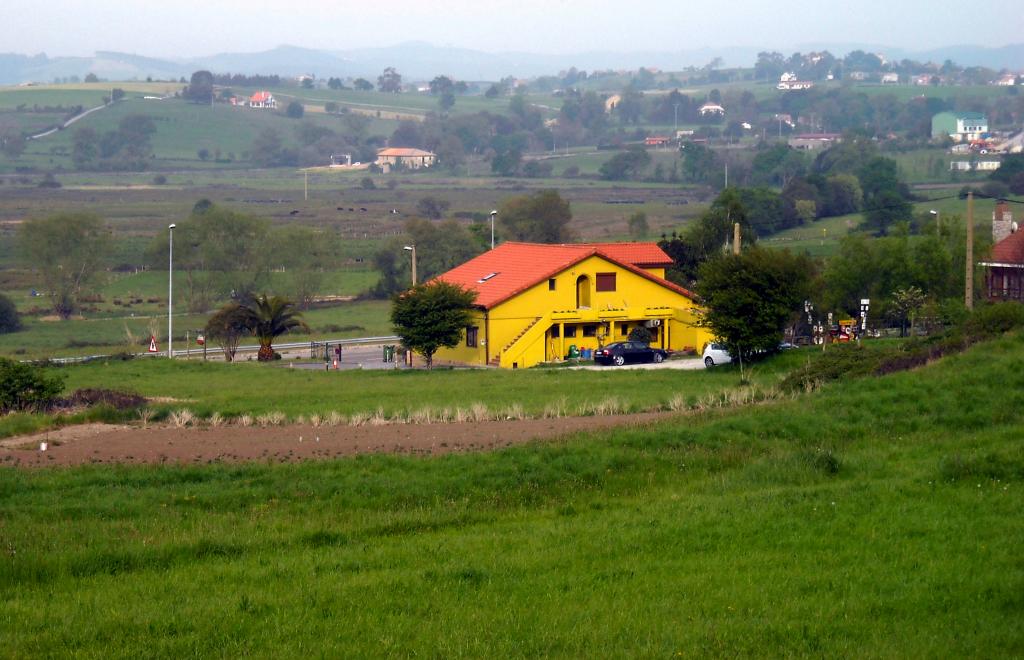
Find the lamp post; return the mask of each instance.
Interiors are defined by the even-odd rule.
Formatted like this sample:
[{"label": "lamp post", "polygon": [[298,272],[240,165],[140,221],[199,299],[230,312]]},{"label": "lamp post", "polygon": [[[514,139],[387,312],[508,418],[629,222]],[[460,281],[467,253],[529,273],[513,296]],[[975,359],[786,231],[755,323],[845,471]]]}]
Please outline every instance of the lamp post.
[{"label": "lamp post", "polygon": [[490,213],[491,237],[491,249],[493,250],[495,246],[495,221],[498,211],[493,209]]},{"label": "lamp post", "polygon": [[674,106],[674,138],[678,140],[678,111],[680,104],[675,102]]},{"label": "lamp post", "polygon": [[929,215],[934,216],[935,220],[937,234],[941,234],[941,229],[940,214],[939,210],[934,209],[929,210]]},{"label": "lamp post", "polygon": [[417,270],[416,251],[416,247],[414,244],[410,246],[404,246],[404,250],[411,252],[411,262],[412,280],[412,284],[414,287],[417,283]]},{"label": "lamp post", "polygon": [[168,331],[167,358],[173,358],[173,351],[172,347],[173,335],[173,272],[173,231],[177,225],[173,223],[168,226],[169,234],[169,268],[168,291]]}]

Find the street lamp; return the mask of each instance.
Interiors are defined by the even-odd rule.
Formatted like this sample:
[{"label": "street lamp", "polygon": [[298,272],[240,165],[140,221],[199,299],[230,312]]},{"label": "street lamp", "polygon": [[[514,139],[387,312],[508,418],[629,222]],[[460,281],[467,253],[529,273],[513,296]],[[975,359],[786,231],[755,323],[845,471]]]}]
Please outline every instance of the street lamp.
[{"label": "street lamp", "polygon": [[493,250],[495,246],[495,238],[494,234],[495,230],[495,221],[498,211],[493,209],[490,213],[491,237],[491,249]]},{"label": "street lamp", "polygon": [[940,219],[940,211],[934,209],[929,210],[929,214],[935,218],[936,228],[938,233],[941,228]]},{"label": "street lamp", "polygon": [[411,253],[412,285],[415,286],[417,283],[417,272],[416,249],[415,244],[410,246],[404,246],[404,250],[412,252]]},{"label": "street lamp", "polygon": [[173,332],[173,319],[172,315],[173,311],[173,231],[177,225],[173,223],[168,226],[169,234],[169,269],[168,292],[168,331],[167,358],[173,358],[172,342]]}]

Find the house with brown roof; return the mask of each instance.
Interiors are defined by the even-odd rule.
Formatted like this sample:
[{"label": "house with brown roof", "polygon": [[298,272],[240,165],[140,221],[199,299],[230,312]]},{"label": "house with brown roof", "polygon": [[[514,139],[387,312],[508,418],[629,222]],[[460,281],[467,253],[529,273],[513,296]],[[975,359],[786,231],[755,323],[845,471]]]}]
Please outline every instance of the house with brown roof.
[{"label": "house with brown roof", "polygon": [[992,301],[1013,301],[1024,302],[1024,232],[1019,231],[1006,202],[1000,199],[993,213],[993,245],[990,260],[979,264],[986,267],[986,290],[987,298]]},{"label": "house with brown roof", "polygon": [[394,169],[418,169],[430,167],[436,163],[436,155],[435,153],[414,148],[387,148],[378,150],[376,163],[385,174]]},{"label": "house with brown roof", "polygon": [[636,326],[646,327],[653,335],[651,345],[670,350],[701,350],[712,336],[697,324],[702,312],[692,292],[665,279],[665,270],[673,261],[656,243],[559,244],[555,245],[507,242],[445,273],[436,278],[477,292],[472,320],[459,347],[439,350],[434,360],[453,363],[521,368],[565,358],[573,350],[596,349],[610,342],[624,340]]}]

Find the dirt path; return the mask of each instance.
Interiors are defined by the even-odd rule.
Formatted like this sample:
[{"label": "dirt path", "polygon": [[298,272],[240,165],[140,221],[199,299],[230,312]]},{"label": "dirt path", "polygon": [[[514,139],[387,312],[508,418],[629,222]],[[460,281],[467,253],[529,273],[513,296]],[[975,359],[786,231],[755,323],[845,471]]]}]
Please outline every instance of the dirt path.
[{"label": "dirt path", "polygon": [[[96,424],[9,439],[0,444],[0,464],[27,467],[122,463],[171,464],[201,464],[213,462],[265,461],[282,462],[339,457],[367,453],[440,454],[453,452],[489,450],[539,440],[552,440],[578,432],[649,424],[676,414],[663,412],[625,415],[437,424],[392,424],[377,426],[326,426],[293,425],[264,428],[251,427],[185,428],[156,427],[147,429]],[[40,442],[48,442],[47,451],[40,451]]]}]

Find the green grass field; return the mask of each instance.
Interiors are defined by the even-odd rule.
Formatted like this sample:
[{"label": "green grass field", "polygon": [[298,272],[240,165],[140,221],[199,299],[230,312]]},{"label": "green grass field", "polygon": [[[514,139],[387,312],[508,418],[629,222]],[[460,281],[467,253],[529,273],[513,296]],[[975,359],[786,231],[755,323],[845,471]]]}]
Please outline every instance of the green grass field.
[{"label": "green grass field", "polygon": [[[733,412],[714,412],[655,425],[483,453],[424,458],[375,456],[291,465],[260,464],[175,467],[91,467],[0,472],[0,534],[6,558],[0,564],[0,615],[7,648],[19,655],[139,656],[230,655],[658,656],[1011,657],[1024,652],[1024,573],[1018,551],[1024,539],[1021,444],[1024,341],[1018,334],[915,371],[829,386],[795,399]],[[456,373],[427,374],[434,388],[448,387]]]}]

